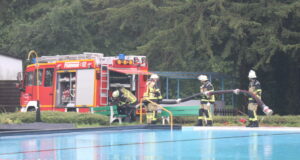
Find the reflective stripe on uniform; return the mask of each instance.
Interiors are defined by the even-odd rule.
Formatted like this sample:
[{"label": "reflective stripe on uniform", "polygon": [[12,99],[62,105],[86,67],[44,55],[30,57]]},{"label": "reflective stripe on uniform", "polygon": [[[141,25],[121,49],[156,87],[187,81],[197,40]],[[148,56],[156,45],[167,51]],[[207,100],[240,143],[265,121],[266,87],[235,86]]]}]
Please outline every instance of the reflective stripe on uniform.
[{"label": "reflective stripe on uniform", "polygon": [[[211,84],[208,80],[205,84],[201,85],[200,90],[201,93],[207,92],[214,91],[214,88],[212,84]],[[206,96],[201,97],[201,102],[213,102],[211,103],[215,102],[215,97],[216,96],[212,95],[208,97]]]},{"label": "reflective stripe on uniform", "polygon": [[[261,99],[262,90],[260,84],[261,83],[257,80],[253,81],[250,81],[249,86],[249,90],[248,88],[249,92],[250,92],[254,94],[259,98]],[[254,99],[251,97],[248,98],[249,101],[254,102]]]},{"label": "reflective stripe on uniform", "polygon": [[[155,87],[155,82],[149,82],[147,85],[146,92],[144,93],[144,97],[151,100],[152,99],[162,99],[162,97],[160,93],[160,90],[159,89]],[[158,96],[156,96],[157,91],[160,95]]]},{"label": "reflective stripe on uniform", "polygon": [[210,111],[211,110],[207,110],[208,112],[208,116],[210,117],[207,117],[207,120],[212,120],[212,115]]},{"label": "reflective stripe on uniform", "polygon": [[137,99],[131,92],[124,88],[120,88],[122,89],[120,90],[123,94],[124,98],[125,96],[127,100],[128,99],[130,104],[132,104],[136,102],[137,100]]}]

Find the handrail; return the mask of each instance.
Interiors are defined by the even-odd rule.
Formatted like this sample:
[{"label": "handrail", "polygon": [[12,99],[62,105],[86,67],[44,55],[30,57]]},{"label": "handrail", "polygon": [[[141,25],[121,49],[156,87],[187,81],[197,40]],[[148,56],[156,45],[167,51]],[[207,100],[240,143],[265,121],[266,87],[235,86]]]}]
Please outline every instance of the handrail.
[{"label": "handrail", "polygon": [[172,112],[171,112],[160,105],[146,98],[142,98],[140,102],[140,124],[142,124],[142,118],[143,120],[142,116],[143,118],[142,113],[142,104],[144,100],[145,100],[155,105],[156,105],[161,109],[169,113],[170,117],[170,121],[171,131],[173,128],[173,116]]},{"label": "handrail", "polygon": [[139,103],[140,109],[140,124],[142,124],[142,118],[143,120],[142,115],[142,109],[143,97],[140,101],[140,105]]}]

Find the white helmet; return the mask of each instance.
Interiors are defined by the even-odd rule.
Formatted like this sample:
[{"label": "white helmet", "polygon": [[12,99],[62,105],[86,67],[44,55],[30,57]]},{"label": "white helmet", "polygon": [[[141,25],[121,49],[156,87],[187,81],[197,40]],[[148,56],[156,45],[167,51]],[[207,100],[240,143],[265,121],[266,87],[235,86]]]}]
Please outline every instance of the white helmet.
[{"label": "white helmet", "polygon": [[119,91],[117,90],[112,93],[112,97],[117,98],[119,95]]},{"label": "white helmet", "polygon": [[152,74],[150,77],[150,79],[159,79],[159,76],[156,74]]},{"label": "white helmet", "polygon": [[253,78],[257,78],[256,74],[254,70],[250,70],[248,75],[249,76],[247,77],[252,79]]},{"label": "white helmet", "polygon": [[207,81],[208,79],[206,75],[199,75],[198,78],[198,80],[203,81]]}]

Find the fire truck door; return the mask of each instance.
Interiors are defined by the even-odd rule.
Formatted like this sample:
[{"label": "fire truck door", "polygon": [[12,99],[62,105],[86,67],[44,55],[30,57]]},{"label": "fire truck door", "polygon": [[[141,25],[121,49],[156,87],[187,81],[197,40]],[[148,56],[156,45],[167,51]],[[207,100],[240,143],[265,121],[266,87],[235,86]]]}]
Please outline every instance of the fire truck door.
[{"label": "fire truck door", "polygon": [[78,70],[77,73],[77,78],[76,97],[76,105],[77,107],[84,106],[93,106],[94,94],[94,88],[95,74],[95,70],[93,69],[85,69],[81,70]]},{"label": "fire truck door", "polygon": [[53,80],[54,68],[46,68],[45,71],[44,81],[44,85],[41,87],[41,91],[42,93],[40,95],[41,101],[41,105],[45,105],[45,107],[52,107],[53,105]]}]

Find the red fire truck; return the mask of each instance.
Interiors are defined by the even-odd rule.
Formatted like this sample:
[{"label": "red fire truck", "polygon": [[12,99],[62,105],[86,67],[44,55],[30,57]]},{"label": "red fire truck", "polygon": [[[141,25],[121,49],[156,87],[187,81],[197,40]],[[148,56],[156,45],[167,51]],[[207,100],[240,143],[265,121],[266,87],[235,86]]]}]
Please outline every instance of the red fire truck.
[{"label": "red fire truck", "polygon": [[39,101],[41,111],[42,110],[61,111],[66,112],[70,111],[83,112],[93,112],[93,108],[96,107],[107,106],[112,92],[116,89],[117,85],[121,85],[133,92],[140,101],[146,88],[146,82],[149,74],[147,61],[145,56],[126,56],[123,54],[116,56],[106,57],[101,53],[86,53],[75,55],[42,56],[36,59],[36,63],[27,66],[21,80],[20,88],[21,92],[20,101],[22,112],[33,111],[37,110],[37,102]]}]

